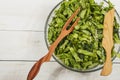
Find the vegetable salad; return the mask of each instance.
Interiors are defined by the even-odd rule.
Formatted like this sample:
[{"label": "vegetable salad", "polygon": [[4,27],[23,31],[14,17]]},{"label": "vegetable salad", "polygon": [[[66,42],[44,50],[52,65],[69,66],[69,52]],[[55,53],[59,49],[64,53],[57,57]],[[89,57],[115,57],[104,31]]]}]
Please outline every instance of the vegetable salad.
[{"label": "vegetable salad", "polygon": [[[103,47],[102,48],[103,28],[104,17],[107,12],[114,7],[110,1],[108,1],[108,6],[102,6],[104,5],[104,1],[99,4],[97,3],[93,0],[63,0],[60,5],[60,7],[53,13],[55,14],[51,21],[49,25],[48,32],[48,40],[51,45],[56,39],[59,35],[63,26],[67,20],[79,6],[81,10],[78,15],[74,18],[72,22],[69,26],[74,22],[77,17],[80,17],[80,21],[79,21],[77,26],[75,26],[75,27],[72,33],[71,33],[61,41],[55,50],[54,54],[55,54],[56,57],[62,61],[65,65],[75,69],[82,70],[86,70],[102,64],[104,63],[105,59],[105,51]],[[120,43],[118,32],[119,27],[120,27],[118,23],[117,22],[116,18],[114,18],[114,28],[113,33],[114,43]],[[113,47],[112,53],[112,57],[114,56],[116,52],[115,53],[114,49]]]}]

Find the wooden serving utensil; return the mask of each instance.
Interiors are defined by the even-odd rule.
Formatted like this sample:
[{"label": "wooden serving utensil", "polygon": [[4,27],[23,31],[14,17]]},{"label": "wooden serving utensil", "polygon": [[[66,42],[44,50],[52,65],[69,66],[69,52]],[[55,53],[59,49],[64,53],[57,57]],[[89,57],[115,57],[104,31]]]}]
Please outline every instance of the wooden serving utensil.
[{"label": "wooden serving utensil", "polygon": [[104,64],[104,66],[101,72],[101,75],[104,76],[108,76],[112,71],[112,66],[111,55],[111,51],[113,47],[114,43],[113,45],[113,29],[114,15],[114,11],[116,10],[112,9],[108,11],[108,14],[107,12],[104,19],[104,23],[103,36],[102,45],[104,48],[106,52],[106,60]]},{"label": "wooden serving utensil", "polygon": [[77,24],[80,19],[81,18],[77,18],[75,22],[73,24],[68,30],[67,28],[68,26],[76,15],[77,15],[80,10],[80,8],[78,8],[67,21],[63,27],[61,32],[59,36],[51,46],[50,45],[49,51],[46,55],[36,62],[31,69],[28,75],[27,80],[33,80],[34,78],[38,73],[42,63],[49,61],[50,61],[50,59],[55,49],[61,40],[71,32],[72,32],[74,28]]}]

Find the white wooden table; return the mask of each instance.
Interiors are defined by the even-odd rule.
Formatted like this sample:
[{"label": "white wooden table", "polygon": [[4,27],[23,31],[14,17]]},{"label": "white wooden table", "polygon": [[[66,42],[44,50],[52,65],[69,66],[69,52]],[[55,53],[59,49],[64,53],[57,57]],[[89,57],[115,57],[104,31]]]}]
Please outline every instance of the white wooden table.
[{"label": "white wooden table", "polygon": [[[0,0],[0,80],[26,80],[27,75],[30,69],[35,62],[40,58],[47,53],[48,50],[44,39],[44,32],[45,22],[49,13],[56,4],[62,0]],[[60,65],[53,59],[50,60],[52,61],[43,64],[43,65],[41,68],[41,70],[35,80],[120,80],[120,60],[118,59],[114,60],[113,69],[113,71],[111,75],[106,77],[102,77],[100,76],[100,72],[101,70],[95,72],[87,73],[79,73],[67,70]],[[120,0],[111,0],[115,6],[116,9],[118,9],[118,13],[120,14]]]}]

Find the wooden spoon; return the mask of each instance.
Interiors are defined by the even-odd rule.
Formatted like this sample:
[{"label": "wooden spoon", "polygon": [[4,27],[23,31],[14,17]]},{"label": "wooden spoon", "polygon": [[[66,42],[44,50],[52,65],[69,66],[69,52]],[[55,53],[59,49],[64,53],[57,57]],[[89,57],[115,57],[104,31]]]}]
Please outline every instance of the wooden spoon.
[{"label": "wooden spoon", "polygon": [[110,9],[112,10],[108,11],[108,14],[107,12],[104,19],[104,23],[103,36],[104,36],[102,41],[102,45],[104,48],[106,52],[106,60],[104,64],[104,66],[101,73],[102,76],[106,76],[110,74],[112,71],[112,66],[111,55],[111,51],[113,47],[113,29],[114,15],[114,9]]},{"label": "wooden spoon", "polygon": [[80,19],[81,18],[77,18],[73,25],[67,30],[68,25],[70,24],[73,19],[78,13],[80,10],[80,8],[78,8],[67,21],[63,27],[61,32],[59,36],[54,43],[50,46],[49,51],[47,54],[34,64],[34,65],[30,71],[28,75],[27,80],[33,80],[34,78],[38,73],[42,63],[49,61],[50,61],[50,59],[55,49],[61,40],[71,32],[73,31],[74,27],[75,26],[76,26],[78,22]]}]

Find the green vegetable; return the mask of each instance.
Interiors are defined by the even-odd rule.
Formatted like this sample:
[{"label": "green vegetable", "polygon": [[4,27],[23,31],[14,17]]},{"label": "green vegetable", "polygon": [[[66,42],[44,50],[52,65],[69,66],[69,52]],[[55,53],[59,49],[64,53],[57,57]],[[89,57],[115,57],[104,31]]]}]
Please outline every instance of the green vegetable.
[{"label": "green vegetable", "polygon": [[[67,20],[78,7],[82,8],[81,9],[81,10],[77,16],[75,17],[71,23],[72,25],[76,17],[80,17],[80,21],[79,21],[77,26],[75,26],[75,28],[72,33],[71,33],[60,42],[56,49],[54,53],[65,65],[75,69],[84,70],[86,70],[102,64],[104,63],[105,59],[105,51],[103,47],[102,47],[103,29],[103,25],[105,13],[106,13],[111,9],[114,7],[110,1],[108,1],[108,6],[104,7],[104,3],[102,2],[99,4],[98,4],[93,0],[64,0],[61,4],[59,8],[56,11],[55,9],[55,14],[52,20],[49,25],[48,34],[48,40],[51,45],[56,39],[58,37],[63,26]],[[119,35],[118,34],[118,30],[120,26],[117,22],[116,17],[114,20],[114,28],[113,35],[114,43],[120,43]],[[115,54],[116,56],[116,52],[113,49],[112,51],[112,58]],[[71,26],[70,24],[69,26]]]},{"label": "green vegetable", "polygon": [[120,54],[117,54],[117,57],[120,58]]},{"label": "green vegetable", "polygon": [[83,50],[79,49],[78,52],[78,53],[82,54],[93,57],[96,57],[96,54],[88,51],[87,50]]},{"label": "green vegetable", "polygon": [[81,11],[80,15],[81,19],[85,19],[84,18],[87,10],[85,9]]},{"label": "green vegetable", "polygon": [[70,48],[70,51],[76,62],[78,62],[82,61],[79,57],[78,55],[73,48]]}]

